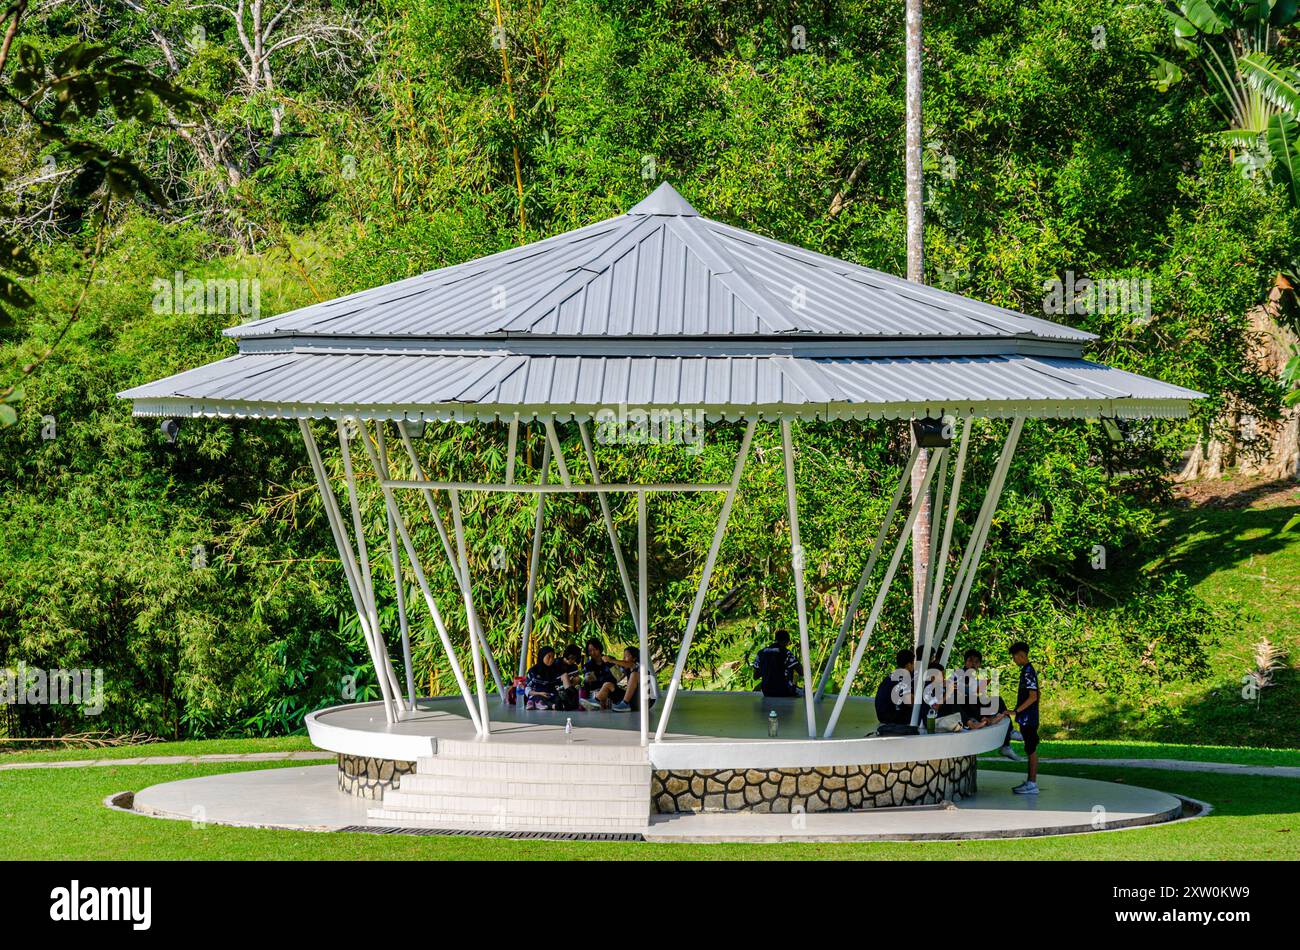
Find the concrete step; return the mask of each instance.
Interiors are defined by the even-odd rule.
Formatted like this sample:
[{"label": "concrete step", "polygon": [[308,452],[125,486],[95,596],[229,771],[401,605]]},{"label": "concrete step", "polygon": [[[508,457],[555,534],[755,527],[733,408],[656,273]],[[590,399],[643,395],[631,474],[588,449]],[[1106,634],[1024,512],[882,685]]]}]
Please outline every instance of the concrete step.
[{"label": "concrete step", "polygon": [[637,819],[648,822],[649,808],[649,797],[639,798],[593,800],[589,799],[522,798],[503,795],[472,796],[466,795],[436,795],[407,792],[403,789],[393,789],[385,794],[383,805],[384,811],[399,811],[553,818],[568,818],[578,820],[604,818]]},{"label": "concrete step", "polygon": [[491,816],[452,812],[422,813],[375,808],[370,810],[368,824],[380,827],[429,828],[456,830],[513,831],[549,831],[569,833],[644,833],[648,826],[648,821],[623,819],[586,819],[580,822],[569,818],[544,818],[520,816]]},{"label": "concrete step", "polygon": [[603,745],[580,741],[570,743],[563,741],[561,729],[557,741],[525,744],[496,740],[438,740],[437,755],[431,758],[465,757],[483,760],[496,760],[612,764],[648,764],[647,749],[637,745]]},{"label": "concrete step", "polygon": [[457,775],[416,774],[403,776],[400,787],[402,793],[449,796],[491,797],[500,796],[535,799],[618,800],[639,800],[648,795],[648,786],[644,781],[624,782],[603,781],[593,782],[553,782],[502,780],[498,778],[463,777]]},{"label": "concrete step", "polygon": [[638,746],[600,746],[565,742],[560,732],[557,741],[524,745],[497,741],[439,741],[436,755],[418,760],[415,774],[403,776],[400,787],[386,791],[382,804],[368,811],[371,824],[399,827],[467,828],[493,830],[538,830],[572,832],[619,831],[639,832],[649,825],[651,768],[645,750]]},{"label": "concrete step", "polygon": [[[578,762],[531,759],[487,759],[465,756],[440,755],[435,757],[417,760],[416,776],[431,776],[505,782],[529,782],[574,785],[621,784],[643,783],[648,797],[651,766],[647,764]],[[409,776],[403,776],[403,785],[409,780]]]}]

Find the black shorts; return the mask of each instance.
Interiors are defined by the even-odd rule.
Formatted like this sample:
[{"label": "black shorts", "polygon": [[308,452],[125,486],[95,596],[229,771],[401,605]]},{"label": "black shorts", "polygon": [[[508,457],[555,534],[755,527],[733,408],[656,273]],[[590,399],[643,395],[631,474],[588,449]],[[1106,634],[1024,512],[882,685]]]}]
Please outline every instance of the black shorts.
[{"label": "black shorts", "polygon": [[1025,754],[1030,755],[1035,752],[1039,744],[1038,727],[1038,723],[1026,723],[1019,726],[1019,730],[1023,739]]}]

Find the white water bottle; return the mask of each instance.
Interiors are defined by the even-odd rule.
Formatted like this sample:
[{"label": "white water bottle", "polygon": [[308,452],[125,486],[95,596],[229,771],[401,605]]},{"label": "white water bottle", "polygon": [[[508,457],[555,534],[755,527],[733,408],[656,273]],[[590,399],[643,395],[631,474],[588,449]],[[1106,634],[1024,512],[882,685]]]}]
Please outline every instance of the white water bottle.
[{"label": "white water bottle", "polygon": [[571,716],[566,719],[565,731],[566,737],[566,742],[572,742],[573,722]]}]

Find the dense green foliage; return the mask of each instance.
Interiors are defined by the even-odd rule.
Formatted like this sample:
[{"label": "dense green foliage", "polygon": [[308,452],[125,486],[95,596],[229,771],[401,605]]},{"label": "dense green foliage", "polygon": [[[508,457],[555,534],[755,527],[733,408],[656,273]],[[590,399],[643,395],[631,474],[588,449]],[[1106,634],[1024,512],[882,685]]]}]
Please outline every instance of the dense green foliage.
[{"label": "dense green foliage", "polygon": [[[171,446],[150,420],[133,420],[115,391],[231,353],[218,334],[238,313],[155,313],[154,282],[174,276],[259,279],[263,315],[512,246],[620,212],[666,178],[708,216],[896,273],[903,265],[901,5],[871,0],[826,5],[595,0],[503,4],[505,49],[495,47],[493,5],[434,0],[305,6],[282,34],[314,36],[276,53],[274,85],[249,86],[237,32],[219,8],[174,2],[130,10],[67,3],[30,16],[31,42],[50,45],[71,23],[207,97],[204,129],[101,127],[100,135],[132,153],[168,193],[169,209],[117,210],[105,255],[88,283],[82,253],[90,236],[71,208],[42,233],[32,314],[0,341],[6,367],[42,349],[85,288],[82,314],[54,359],[27,385],[17,424],[0,435],[0,664],[105,668],[109,704],[97,727],[174,736],[294,731],[304,711],[369,688],[364,649],[295,427],[286,423],[191,422]],[[1183,83],[1163,93],[1148,80],[1153,53],[1173,54],[1158,6],[1090,0],[927,4],[928,271],[933,282],[1030,313],[1043,313],[1045,283],[1067,275],[1151,280],[1151,319],[1108,312],[1053,316],[1097,333],[1096,358],[1209,393],[1194,422],[1133,425],[1120,445],[1085,421],[1028,425],[969,610],[968,641],[1000,654],[1012,634],[1031,637],[1049,681],[1112,692],[1207,675],[1209,648],[1234,619],[1199,600],[1179,573],[1141,570],[1175,458],[1225,406],[1276,415],[1281,388],[1248,364],[1245,314],[1297,249],[1295,214],[1278,190],[1242,178],[1212,135],[1219,123],[1203,94]],[[815,660],[824,657],[907,451],[900,424],[800,425],[797,466]],[[778,432],[763,425],[692,656],[695,676],[722,678],[774,625],[794,623]],[[628,614],[594,500],[552,499],[539,597],[541,640],[628,639]],[[520,498],[466,498],[467,525],[485,624],[507,668],[515,665],[533,508]],[[717,499],[657,498],[652,504],[651,617],[660,666],[678,643],[713,526]],[[605,478],[728,478],[740,431],[719,425],[697,457],[674,447],[600,449]],[[504,427],[432,429],[420,445],[427,470],[479,478],[504,469]],[[451,681],[427,617],[415,608],[413,633],[420,684],[447,691]],[[897,585],[860,684],[909,636],[910,606]],[[6,179],[40,164],[40,146],[18,122],[0,140]],[[10,727],[30,731],[86,727],[65,709],[16,707]],[[986,481],[1006,425],[976,426],[971,478]],[[445,564],[434,575],[454,637],[464,641],[464,618]],[[383,551],[382,512],[365,480],[371,544]],[[421,548],[438,552],[431,522],[411,498]],[[618,504],[624,549],[634,549],[633,510]],[[535,478],[542,440],[530,434],[523,465]],[[582,460],[575,432],[563,426],[571,468]],[[380,591],[391,621],[392,587],[379,563]],[[1098,544],[1109,552],[1106,571],[1090,566]],[[968,493],[960,522],[970,525],[978,498]],[[805,28],[807,49],[791,48],[794,25]]]}]

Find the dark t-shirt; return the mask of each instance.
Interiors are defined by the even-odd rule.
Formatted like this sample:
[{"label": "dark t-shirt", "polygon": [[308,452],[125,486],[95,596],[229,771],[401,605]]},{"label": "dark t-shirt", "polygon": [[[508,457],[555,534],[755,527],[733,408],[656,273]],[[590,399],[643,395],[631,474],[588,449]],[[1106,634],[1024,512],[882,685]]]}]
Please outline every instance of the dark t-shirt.
[{"label": "dark t-shirt", "polygon": [[612,670],[611,665],[603,657],[599,660],[589,658],[583,666],[585,678],[591,686],[598,687],[606,683],[612,683],[617,684],[618,680]]},{"label": "dark t-shirt", "polygon": [[759,686],[764,696],[773,697],[790,697],[795,695],[794,676],[799,662],[788,649],[773,643],[758,652],[753,662],[753,670],[759,680]]},{"label": "dark t-shirt", "polygon": [[[1027,663],[1021,669],[1016,705],[1017,709],[1028,699],[1030,691],[1040,691],[1038,674],[1031,663]],[[1016,714],[1016,720],[1018,724],[1035,726],[1039,725],[1039,700],[1037,699],[1029,707]],[[1038,698],[1041,699],[1041,691]]]},{"label": "dark t-shirt", "polygon": [[526,684],[528,690],[536,692],[553,693],[559,686],[561,669],[558,662],[548,665],[539,662],[528,670]]},{"label": "dark t-shirt", "polygon": [[910,674],[899,668],[885,678],[878,688],[875,698],[875,707],[877,719],[881,723],[905,724],[910,722],[910,703],[898,701],[898,697],[909,698],[910,689],[904,687],[910,684]]}]

